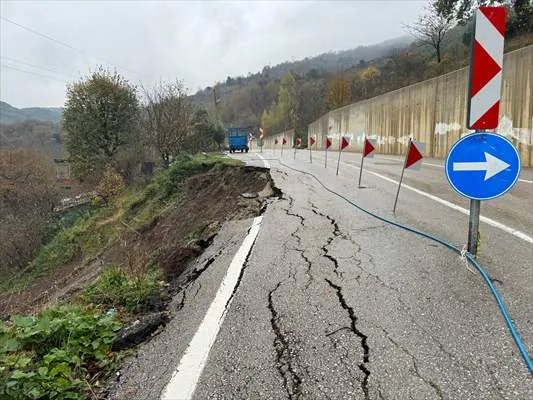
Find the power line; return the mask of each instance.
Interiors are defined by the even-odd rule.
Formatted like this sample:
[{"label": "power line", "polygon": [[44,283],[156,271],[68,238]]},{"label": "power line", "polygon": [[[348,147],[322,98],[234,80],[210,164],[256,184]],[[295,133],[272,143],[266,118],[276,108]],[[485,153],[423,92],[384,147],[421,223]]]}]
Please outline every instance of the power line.
[{"label": "power line", "polygon": [[24,61],[11,58],[3,56],[0,56],[0,58],[9,61],[21,64],[35,68],[41,69],[50,72],[62,75],[76,79],[77,77],[73,75],[65,73],[55,70],[44,67],[34,64],[28,63]]},{"label": "power line", "polygon": [[49,76],[30,71],[20,69],[10,66],[3,64],[1,65],[0,66],[3,68],[9,69],[37,76],[48,79],[54,80],[62,83],[65,84],[68,82],[64,81],[63,81],[54,77]]},{"label": "power line", "polygon": [[70,49],[98,60],[105,62],[105,63],[139,75],[138,73],[132,70],[110,62],[100,57],[93,55],[86,51],[82,49],[80,49],[62,41],[56,39],[33,29],[18,23],[3,16],[0,16],[0,18],[10,23],[39,36]]}]

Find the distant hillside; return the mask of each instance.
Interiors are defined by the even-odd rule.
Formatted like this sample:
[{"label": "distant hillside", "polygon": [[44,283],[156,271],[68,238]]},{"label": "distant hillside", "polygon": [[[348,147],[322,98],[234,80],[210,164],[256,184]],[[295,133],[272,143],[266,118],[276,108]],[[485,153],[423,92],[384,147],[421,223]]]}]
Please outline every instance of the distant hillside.
[{"label": "distant hillside", "polygon": [[[266,105],[270,105],[271,101],[276,98],[278,86],[273,84],[280,81],[283,76],[290,72],[298,76],[306,76],[311,79],[320,78],[332,75],[359,65],[365,65],[379,59],[386,58],[399,49],[405,49],[413,42],[413,38],[409,36],[402,36],[373,45],[363,46],[348,50],[334,51],[292,62],[286,62],[273,66],[264,66],[261,72],[251,73],[246,76],[232,77],[228,76],[226,80],[217,84],[218,95],[226,98],[245,86],[253,85],[266,86],[270,81],[275,87],[268,93]],[[209,109],[213,104],[213,92],[210,86],[190,97],[196,104]],[[248,123],[250,118],[236,118],[235,123]],[[252,113],[254,121],[258,119],[256,113]]]},{"label": "distant hillside", "polygon": [[5,102],[0,102],[0,124],[11,124],[18,123],[30,120],[56,123],[60,121],[63,112],[63,108],[47,108],[35,107],[18,109]]}]

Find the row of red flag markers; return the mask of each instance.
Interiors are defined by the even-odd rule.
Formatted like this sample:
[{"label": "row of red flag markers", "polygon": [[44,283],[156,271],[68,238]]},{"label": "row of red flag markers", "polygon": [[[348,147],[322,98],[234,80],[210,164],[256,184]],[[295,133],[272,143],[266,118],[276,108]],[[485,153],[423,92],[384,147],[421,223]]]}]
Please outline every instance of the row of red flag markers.
[{"label": "row of red flag markers", "polygon": [[[419,170],[425,149],[425,145],[424,143],[412,141],[411,138],[409,140],[398,187],[394,204],[393,212],[395,212],[405,169],[412,167]],[[361,180],[365,157],[372,157],[376,148],[376,140],[370,139],[365,137],[361,160],[358,187],[361,188]],[[349,146],[349,139],[343,136],[339,145],[340,149],[339,150],[336,174],[338,175],[342,151]],[[325,138],[325,168],[327,168],[328,150],[332,144],[332,140],[328,137]],[[310,161],[312,164],[312,146],[318,143],[314,137],[309,137],[309,151]],[[296,153],[297,147],[300,147],[302,143],[302,139],[297,137],[295,141],[296,146],[294,148],[294,158],[296,158]],[[283,154],[283,147],[287,142],[286,138],[282,137],[281,154]],[[279,144],[277,137],[274,141],[275,145]]]},{"label": "row of red flag markers", "polygon": [[[415,142],[409,139],[409,144],[404,165],[404,168],[408,168],[415,165],[420,166],[419,161],[423,159],[424,144],[419,142]],[[376,140],[365,138],[362,157],[373,156],[376,144]],[[342,137],[340,145],[340,152],[350,145],[348,138]],[[332,144],[332,140],[328,136],[325,140],[325,145],[326,153]],[[309,150],[311,151],[313,145],[317,143],[316,139],[313,137],[309,137]],[[302,138],[298,137],[295,140],[296,146],[301,146],[302,142]],[[284,136],[282,139],[282,146],[288,143]],[[275,145],[279,144],[277,137],[274,141]],[[311,161],[312,163],[312,155],[310,152]]]}]

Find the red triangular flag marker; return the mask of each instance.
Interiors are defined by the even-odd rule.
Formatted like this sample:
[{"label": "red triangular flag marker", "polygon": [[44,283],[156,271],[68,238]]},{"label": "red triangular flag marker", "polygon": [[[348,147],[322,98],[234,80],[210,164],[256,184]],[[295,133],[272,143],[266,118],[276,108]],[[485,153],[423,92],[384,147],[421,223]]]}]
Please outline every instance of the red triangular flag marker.
[{"label": "red triangular flag marker", "polygon": [[302,141],[301,138],[297,137],[299,138],[296,138],[296,145],[300,146]]},{"label": "red triangular flag marker", "polygon": [[365,143],[364,148],[363,157],[365,157],[371,153],[375,150],[375,148],[369,140],[365,138]]},{"label": "red triangular flag marker", "polygon": [[423,156],[413,142],[410,142],[410,145],[407,157],[405,164],[405,168],[408,168],[423,158]]},{"label": "red triangular flag marker", "polygon": [[286,139],[287,138],[283,137],[282,142],[283,145],[287,143]]},{"label": "red triangular flag marker", "polygon": [[309,142],[310,140],[310,146],[314,145],[316,141],[313,137],[310,137]]},{"label": "red triangular flag marker", "polygon": [[332,145],[332,141],[328,138],[326,138],[326,149],[327,149]]},{"label": "red triangular flag marker", "polygon": [[278,143],[278,139],[275,139],[274,142],[275,145],[279,144]]},{"label": "red triangular flag marker", "polygon": [[349,141],[344,137],[342,137],[341,144],[341,150],[342,150],[348,146],[349,145]]}]

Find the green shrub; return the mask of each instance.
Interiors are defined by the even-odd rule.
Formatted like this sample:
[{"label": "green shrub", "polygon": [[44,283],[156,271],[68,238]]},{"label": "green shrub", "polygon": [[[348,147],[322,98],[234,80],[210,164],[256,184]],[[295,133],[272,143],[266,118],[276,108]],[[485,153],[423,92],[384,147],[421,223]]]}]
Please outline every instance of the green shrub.
[{"label": "green shrub", "polygon": [[156,290],[161,290],[160,273],[154,270],[137,274],[128,273],[120,267],[116,266],[106,270],[93,285],[89,286],[84,292],[81,297],[84,302],[103,305],[110,307],[123,308],[130,312],[138,312],[146,307],[151,294]]},{"label": "green shrub", "polygon": [[223,157],[213,156],[205,156],[199,155],[195,156],[185,155],[181,155],[172,162],[168,168],[155,178],[154,182],[145,191],[146,195],[152,197],[157,196],[161,199],[165,199],[176,193],[178,186],[188,178],[194,175],[208,171],[216,165],[228,162]]},{"label": "green shrub", "polygon": [[43,311],[37,316],[13,316],[9,324],[0,324],[0,398],[21,399],[86,399],[85,393],[88,384],[86,380],[87,375],[107,369],[115,361],[110,348],[120,326],[113,315],[102,315],[96,311],[86,310],[76,307],[55,307]]}]

